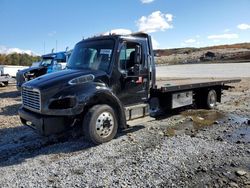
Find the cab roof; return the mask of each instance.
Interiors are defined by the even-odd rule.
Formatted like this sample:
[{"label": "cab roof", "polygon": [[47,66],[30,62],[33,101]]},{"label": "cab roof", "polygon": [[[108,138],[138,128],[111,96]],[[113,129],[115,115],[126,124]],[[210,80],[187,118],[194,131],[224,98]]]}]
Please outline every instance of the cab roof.
[{"label": "cab roof", "polygon": [[144,39],[149,37],[149,35],[145,33],[141,32],[136,32],[138,33],[133,33],[126,35],[111,33],[108,35],[101,35],[95,36],[85,39],[84,38],[81,42],[83,41],[94,40],[112,39],[125,38],[129,37],[144,38]]},{"label": "cab roof", "polygon": [[56,52],[58,53],[53,53],[42,55],[42,58],[45,59],[65,59],[66,57],[65,52]]}]

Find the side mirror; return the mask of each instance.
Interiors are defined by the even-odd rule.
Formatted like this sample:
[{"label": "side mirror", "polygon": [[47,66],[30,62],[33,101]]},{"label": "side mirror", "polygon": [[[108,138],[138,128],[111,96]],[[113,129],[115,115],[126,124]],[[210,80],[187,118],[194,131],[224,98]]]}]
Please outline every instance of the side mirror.
[{"label": "side mirror", "polygon": [[138,44],[135,49],[135,64],[141,64],[141,56],[142,56],[141,52],[141,48]]}]

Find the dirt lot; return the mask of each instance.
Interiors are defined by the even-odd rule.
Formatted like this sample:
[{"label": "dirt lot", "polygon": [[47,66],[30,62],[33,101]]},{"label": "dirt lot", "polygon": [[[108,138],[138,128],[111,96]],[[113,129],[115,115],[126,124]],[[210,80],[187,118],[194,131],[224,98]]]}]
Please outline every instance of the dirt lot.
[{"label": "dirt lot", "polygon": [[219,187],[250,187],[250,79],[246,78],[234,88],[224,92],[222,104],[218,105],[214,111],[198,110],[185,110],[177,112],[172,112],[167,116],[160,119],[137,124],[119,135],[118,137],[110,142],[98,146],[94,146],[86,141],[82,137],[57,140],[50,138],[42,138],[28,128],[21,125],[16,112],[21,102],[20,97],[14,86],[0,88],[0,187],[111,187]]}]

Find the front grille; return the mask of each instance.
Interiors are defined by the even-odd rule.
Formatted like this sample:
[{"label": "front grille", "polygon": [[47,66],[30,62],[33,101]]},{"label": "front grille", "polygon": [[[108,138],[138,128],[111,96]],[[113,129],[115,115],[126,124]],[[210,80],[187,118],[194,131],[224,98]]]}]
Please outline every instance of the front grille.
[{"label": "front grille", "polygon": [[28,109],[36,111],[40,111],[41,109],[41,100],[40,91],[38,89],[34,89],[25,87],[22,87],[22,101],[23,107],[27,108]]}]

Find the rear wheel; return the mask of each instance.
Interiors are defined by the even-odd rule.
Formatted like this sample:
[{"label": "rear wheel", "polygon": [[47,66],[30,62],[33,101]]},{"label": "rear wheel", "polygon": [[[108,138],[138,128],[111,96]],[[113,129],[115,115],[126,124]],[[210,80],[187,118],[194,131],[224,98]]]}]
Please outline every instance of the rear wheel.
[{"label": "rear wheel", "polygon": [[217,99],[217,94],[215,90],[213,89],[209,89],[211,90],[204,91],[197,93],[196,92],[195,100],[197,108],[208,109],[214,109],[216,105]]},{"label": "rear wheel", "polygon": [[117,122],[117,118],[115,114],[113,109],[109,106],[107,105],[96,105],[91,108],[90,108],[85,117],[83,123],[83,127],[84,133],[87,138],[87,139],[96,144],[100,144],[112,140],[115,136],[117,132],[118,126]]},{"label": "rear wheel", "polygon": [[208,109],[214,109],[216,105],[217,99],[217,95],[216,91],[212,89],[213,90],[211,90],[207,93],[207,97],[206,106]]}]

